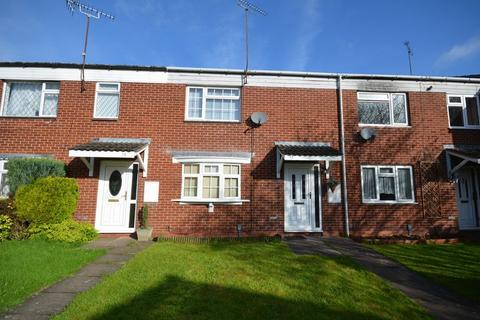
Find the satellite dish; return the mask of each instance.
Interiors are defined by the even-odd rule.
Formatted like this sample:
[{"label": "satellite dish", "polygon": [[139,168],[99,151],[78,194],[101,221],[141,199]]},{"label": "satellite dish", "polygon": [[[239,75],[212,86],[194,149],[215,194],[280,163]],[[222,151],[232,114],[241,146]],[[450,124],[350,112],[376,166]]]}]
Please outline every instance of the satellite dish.
[{"label": "satellite dish", "polygon": [[257,125],[261,125],[267,122],[268,118],[266,113],[262,112],[255,112],[251,114],[250,118],[253,123]]},{"label": "satellite dish", "polygon": [[366,128],[362,128],[359,134],[360,134],[361,138],[366,141],[370,140],[376,137],[377,134],[375,129],[368,127],[364,127]]}]

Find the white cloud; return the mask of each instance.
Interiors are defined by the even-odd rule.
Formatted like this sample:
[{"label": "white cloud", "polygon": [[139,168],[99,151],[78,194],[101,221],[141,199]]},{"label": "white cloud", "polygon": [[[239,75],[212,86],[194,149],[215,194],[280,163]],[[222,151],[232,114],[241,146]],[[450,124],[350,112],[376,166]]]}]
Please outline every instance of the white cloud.
[{"label": "white cloud", "polygon": [[437,60],[435,64],[436,67],[443,67],[449,65],[458,61],[475,55],[480,53],[480,36],[472,38],[462,44],[458,44],[454,46],[446,52],[441,55]]},{"label": "white cloud", "polygon": [[311,56],[311,50],[315,40],[321,31],[320,20],[320,10],[319,5],[320,1],[316,0],[309,0],[302,3],[302,15],[301,24],[299,25],[297,38],[292,47],[290,69],[299,70],[301,71],[307,69]]}]

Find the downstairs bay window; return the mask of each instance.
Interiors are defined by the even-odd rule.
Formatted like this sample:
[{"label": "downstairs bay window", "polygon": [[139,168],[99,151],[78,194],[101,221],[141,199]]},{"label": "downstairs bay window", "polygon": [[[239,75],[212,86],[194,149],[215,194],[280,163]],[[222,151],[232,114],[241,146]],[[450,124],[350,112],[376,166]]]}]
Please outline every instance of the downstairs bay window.
[{"label": "downstairs bay window", "polygon": [[414,192],[412,166],[375,166],[366,165],[361,167],[362,191],[362,198],[364,203],[410,203],[414,202]]},{"label": "downstairs bay window", "polygon": [[212,164],[204,163],[185,163],[182,167],[182,191],[181,200],[186,201],[225,202],[230,200],[235,201],[240,201],[240,164],[222,164],[216,163]]}]

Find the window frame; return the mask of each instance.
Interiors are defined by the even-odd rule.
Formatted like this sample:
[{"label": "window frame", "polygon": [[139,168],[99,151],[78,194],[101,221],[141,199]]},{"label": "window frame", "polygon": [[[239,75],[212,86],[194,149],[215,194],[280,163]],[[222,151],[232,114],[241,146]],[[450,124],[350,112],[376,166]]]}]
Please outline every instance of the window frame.
[{"label": "window frame", "polygon": [[[8,171],[8,170],[5,169],[5,164],[9,161],[6,159],[0,159],[0,187],[2,184],[3,179],[6,179],[6,175]],[[0,192],[0,199],[5,199],[9,197],[7,196],[2,196]]]},{"label": "window frame", "polygon": [[[476,98],[477,106],[477,112],[480,119],[480,99],[479,95],[474,95],[476,94],[470,95],[448,94],[447,97],[447,106],[448,128],[451,129],[480,129],[480,125],[469,125],[468,122],[467,107],[466,102],[466,98]],[[462,112],[464,126],[452,126],[450,116],[450,107],[462,107]],[[461,97],[461,103],[455,102],[450,102],[450,97]]]},{"label": "window frame", "polygon": [[[360,172],[362,199],[362,203],[367,204],[415,204],[415,188],[413,170],[413,166],[407,165],[360,165]],[[396,200],[380,200],[379,183],[379,176],[394,177],[395,196]],[[398,173],[399,169],[408,169],[410,172],[410,180],[412,192],[412,199],[399,199],[399,177]],[[363,169],[369,169],[375,169],[375,175],[376,199],[365,199],[364,184],[364,176]],[[379,174],[380,169],[384,168],[393,169],[394,173],[385,173]]]},{"label": "window frame", "polygon": [[[181,195],[180,200],[186,202],[223,202],[228,201],[237,202],[241,200],[241,164],[235,163],[221,163],[203,162],[205,163],[197,162],[187,162],[182,164],[182,172]],[[218,176],[219,178],[219,198],[203,198],[203,177]],[[224,194],[225,178],[238,178],[238,193],[236,197],[225,197]],[[197,177],[197,197],[186,197],[184,194],[185,177]],[[197,174],[185,173],[184,169],[186,165],[199,165],[199,173]],[[238,166],[239,169],[238,174],[224,174],[224,166]],[[219,168],[218,172],[205,172],[205,166],[215,166]]]},{"label": "window frame", "polygon": [[[55,118],[58,116],[59,102],[61,81],[39,81],[17,80],[3,80],[3,88],[1,100],[0,111],[0,117],[13,118],[33,118],[31,119],[40,118]],[[12,115],[3,115],[5,107],[7,86],[12,83],[41,83],[42,85],[41,96],[40,101],[39,116]],[[45,98],[46,94],[57,94],[57,109],[55,115],[45,115],[43,114]],[[47,83],[59,83],[59,89],[47,89],[46,87]]]},{"label": "window frame", "polygon": [[[118,120],[120,115],[120,101],[121,83],[119,82],[97,82],[96,84],[95,97],[94,104],[93,119],[104,120]],[[116,117],[109,117],[101,116],[103,117],[96,116],[97,106],[98,97],[99,93],[105,93],[109,94],[116,93],[118,96],[118,108]],[[99,89],[101,84],[106,84],[110,85],[114,84],[118,86],[118,90],[111,90]]]},{"label": "window frame", "polygon": [[[359,126],[382,127],[410,127],[410,122],[408,112],[409,108],[408,107],[408,100],[407,93],[403,92],[381,92],[357,91],[357,104],[358,124]],[[359,97],[363,94],[367,94],[376,95],[374,94],[383,95],[388,95],[389,109],[389,115],[390,123],[386,124],[376,124],[360,123],[360,116],[358,110],[358,102],[363,100],[364,101],[388,101],[383,99],[362,99]],[[405,105],[404,104],[405,118],[405,123],[395,122],[394,118],[393,101],[393,95],[400,95],[404,97]]]},{"label": "window frame", "polygon": [[[237,123],[241,123],[242,99],[242,93],[240,87],[230,87],[202,86],[186,86],[185,105],[185,115],[184,120],[191,122],[218,122]],[[238,90],[239,94],[236,98],[231,100],[239,100],[239,119],[233,120],[206,119],[206,101],[208,98],[221,99],[225,99],[225,96],[208,95],[208,89],[215,89]],[[201,118],[191,117],[189,115],[189,99],[190,89],[202,89],[202,114]],[[234,98],[233,96],[229,98]]]}]

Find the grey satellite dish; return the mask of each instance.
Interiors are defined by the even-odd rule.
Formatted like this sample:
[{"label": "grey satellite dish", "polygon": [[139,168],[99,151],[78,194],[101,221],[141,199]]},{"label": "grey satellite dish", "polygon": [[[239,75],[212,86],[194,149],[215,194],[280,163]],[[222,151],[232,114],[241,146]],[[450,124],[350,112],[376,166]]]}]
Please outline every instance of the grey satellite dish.
[{"label": "grey satellite dish", "polygon": [[368,127],[366,127],[361,129],[360,134],[361,138],[366,141],[373,139],[377,134],[375,129]]},{"label": "grey satellite dish", "polygon": [[251,114],[250,118],[253,123],[257,125],[261,125],[267,122],[268,118],[266,113],[262,112],[255,112]]}]

